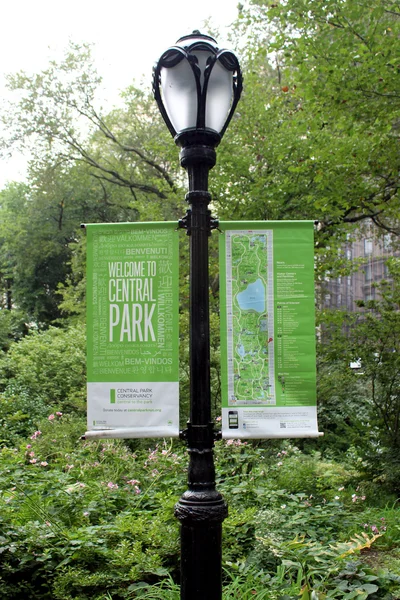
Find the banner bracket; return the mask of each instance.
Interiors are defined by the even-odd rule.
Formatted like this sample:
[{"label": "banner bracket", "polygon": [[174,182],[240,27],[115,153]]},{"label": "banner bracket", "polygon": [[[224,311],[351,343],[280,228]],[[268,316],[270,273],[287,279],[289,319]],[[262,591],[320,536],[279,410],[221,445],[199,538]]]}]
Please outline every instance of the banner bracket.
[{"label": "banner bracket", "polygon": [[186,430],[181,430],[179,433],[179,439],[183,441],[187,441],[188,437],[188,429],[184,429]]},{"label": "banner bracket", "polygon": [[[193,437],[197,438],[197,442],[200,438],[203,442],[205,439],[209,439],[209,441],[217,441],[222,439],[222,429],[215,429],[213,423],[209,423],[208,425],[204,426],[194,426],[189,422],[187,428],[179,432],[179,438],[184,441],[193,441]],[[197,435],[192,433],[197,430]]]},{"label": "banner bracket", "polygon": [[[178,225],[178,229],[183,228],[181,229],[186,229],[187,235],[191,235],[192,219],[192,212],[190,208],[186,210],[186,215],[180,219],[179,218]],[[219,228],[219,219],[212,217],[210,210],[207,210],[207,227],[208,235],[211,235],[211,231],[217,229],[221,233],[223,232]]]},{"label": "banner bracket", "polygon": [[186,234],[189,235],[191,234],[191,209],[187,209],[186,214],[183,218],[179,219],[178,224],[178,228],[186,229]]},{"label": "banner bracket", "polygon": [[213,218],[211,215],[211,211],[208,211],[209,227],[210,231],[217,229],[221,234],[221,230],[219,228],[219,221],[217,218]]}]

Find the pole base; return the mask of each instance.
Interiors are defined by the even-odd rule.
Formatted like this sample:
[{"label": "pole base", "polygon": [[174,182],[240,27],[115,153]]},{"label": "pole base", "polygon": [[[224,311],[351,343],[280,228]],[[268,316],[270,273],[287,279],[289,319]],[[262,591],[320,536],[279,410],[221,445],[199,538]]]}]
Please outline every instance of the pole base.
[{"label": "pole base", "polygon": [[228,515],[228,508],[223,498],[219,492],[215,490],[187,490],[182,496],[175,506],[175,515],[182,523],[213,523],[217,522],[221,523]]},{"label": "pole base", "polygon": [[221,570],[222,556],[222,522],[228,514],[227,506],[221,495],[215,490],[187,490],[175,507],[175,515],[181,522],[181,600],[222,600],[222,574]]}]

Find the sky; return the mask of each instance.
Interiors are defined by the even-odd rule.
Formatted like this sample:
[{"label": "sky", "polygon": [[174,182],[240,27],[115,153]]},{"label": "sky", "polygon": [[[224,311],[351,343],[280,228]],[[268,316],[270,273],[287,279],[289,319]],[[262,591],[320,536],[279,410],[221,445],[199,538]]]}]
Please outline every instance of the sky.
[{"label": "sky", "polygon": [[[238,0],[200,0],[196,2],[187,0],[101,0],[5,0],[1,8],[0,45],[0,94],[4,97],[4,75],[22,70],[28,73],[36,73],[47,67],[49,59],[61,57],[70,40],[78,43],[85,42],[93,44],[93,53],[98,71],[102,78],[108,102],[117,102],[118,92],[128,86],[134,80],[150,85],[153,65],[165,49],[174,44],[178,38],[197,29],[202,30],[204,21],[211,18],[212,25],[220,31],[219,45],[226,45],[227,28],[236,18]],[[9,160],[0,160],[0,190],[7,181],[24,178],[26,161],[18,155]]]}]

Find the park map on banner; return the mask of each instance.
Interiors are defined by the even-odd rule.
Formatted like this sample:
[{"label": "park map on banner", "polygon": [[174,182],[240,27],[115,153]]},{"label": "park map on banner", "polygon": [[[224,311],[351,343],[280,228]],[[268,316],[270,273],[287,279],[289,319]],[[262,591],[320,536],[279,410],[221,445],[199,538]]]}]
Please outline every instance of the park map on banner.
[{"label": "park map on banner", "polygon": [[87,399],[88,430],[86,437],[130,438],[145,437],[170,437],[179,436],[178,286],[178,271],[179,259],[176,223],[155,223],[94,224],[86,226],[87,238]]},{"label": "park map on banner", "polygon": [[313,437],[321,435],[318,431],[316,405],[316,371],[314,297],[314,270],[313,221],[281,222],[220,222],[221,231],[219,251],[220,255],[221,368],[222,384],[222,434],[224,438],[278,438]]}]

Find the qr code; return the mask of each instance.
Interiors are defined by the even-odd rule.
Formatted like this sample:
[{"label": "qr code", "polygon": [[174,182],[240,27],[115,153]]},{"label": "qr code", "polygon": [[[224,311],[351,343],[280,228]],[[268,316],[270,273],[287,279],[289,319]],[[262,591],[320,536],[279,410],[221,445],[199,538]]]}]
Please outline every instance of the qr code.
[{"label": "qr code", "polygon": [[284,422],[280,422],[280,428],[286,428],[286,423]]}]

